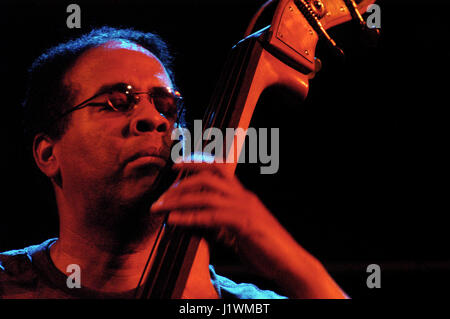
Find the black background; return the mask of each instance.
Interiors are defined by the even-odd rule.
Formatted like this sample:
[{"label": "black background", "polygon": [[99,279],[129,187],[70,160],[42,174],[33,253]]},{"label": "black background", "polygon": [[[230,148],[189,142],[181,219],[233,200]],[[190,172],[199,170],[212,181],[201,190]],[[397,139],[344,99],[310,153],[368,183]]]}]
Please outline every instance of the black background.
[{"label": "black background", "polygon": [[[449,4],[444,1],[425,2],[400,0],[376,2],[381,6],[381,38],[376,49],[364,46],[355,29],[349,25],[336,28],[330,31],[347,55],[345,62],[335,61],[321,45],[315,54],[325,63],[323,69],[312,82],[307,101],[293,103],[285,96],[268,93],[261,100],[253,127],[280,127],[280,171],[272,176],[256,174],[254,167],[244,165],[237,170],[242,182],[256,193],[305,248],[320,259],[344,290],[354,298],[417,296],[436,296],[447,285],[450,266],[446,217],[449,211],[443,200],[447,188],[446,155],[449,140],[445,137],[449,54],[447,49]],[[126,1],[77,1],[81,8],[81,29],[67,29],[66,22],[68,1],[8,1],[1,3],[1,64],[3,84],[2,97],[3,176],[2,205],[0,220],[0,251],[24,247],[57,235],[57,219],[50,186],[32,165],[22,143],[19,108],[25,89],[26,71],[34,59],[46,48],[102,25],[133,27],[140,30],[156,32],[169,42],[176,55],[176,79],[194,118],[200,118],[230,49],[242,36],[252,16],[263,1],[250,0]],[[218,247],[212,256],[218,272],[238,280],[251,280],[266,285],[244,268],[227,252]],[[369,289],[366,285],[366,266],[373,263],[380,264],[382,273],[381,289]]]}]

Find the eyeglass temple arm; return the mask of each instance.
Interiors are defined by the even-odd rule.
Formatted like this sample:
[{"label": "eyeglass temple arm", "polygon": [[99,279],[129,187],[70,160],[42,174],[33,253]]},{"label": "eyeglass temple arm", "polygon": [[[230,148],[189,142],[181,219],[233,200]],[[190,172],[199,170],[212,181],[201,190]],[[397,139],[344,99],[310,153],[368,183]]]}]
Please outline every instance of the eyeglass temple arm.
[{"label": "eyeglass temple arm", "polygon": [[[100,92],[76,105],[70,108],[65,112],[61,114],[61,115],[57,117],[56,121],[61,118],[78,109],[80,109],[87,106],[87,103],[91,101],[99,96],[104,94],[106,92]],[[101,104],[105,104],[103,103],[98,103]]]}]

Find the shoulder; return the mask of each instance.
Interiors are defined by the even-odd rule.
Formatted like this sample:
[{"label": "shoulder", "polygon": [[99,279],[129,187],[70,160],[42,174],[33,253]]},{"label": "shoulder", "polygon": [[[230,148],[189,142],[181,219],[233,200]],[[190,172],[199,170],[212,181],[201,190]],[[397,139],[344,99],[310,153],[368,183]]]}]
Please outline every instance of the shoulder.
[{"label": "shoulder", "polygon": [[31,257],[27,249],[25,247],[24,249],[12,250],[0,253],[0,280],[6,276],[13,276],[25,272],[27,268],[31,266]]},{"label": "shoulder", "polygon": [[6,295],[6,291],[10,292],[20,287],[31,287],[36,281],[37,276],[32,263],[33,257],[37,252],[45,250],[50,242],[54,241],[54,239],[50,239],[39,245],[34,245],[21,249],[6,251],[0,253],[0,297]]},{"label": "shoulder", "polygon": [[6,251],[0,253],[0,278],[3,278],[5,276],[14,276],[21,275],[28,271],[32,266],[32,261],[35,254],[46,250],[49,245],[56,240],[54,237],[53,239],[49,239],[42,243],[38,245],[34,245],[21,249]]},{"label": "shoulder", "polygon": [[252,299],[287,299],[287,297],[282,296],[270,290],[264,290],[259,288],[255,285],[250,283],[237,283],[223,276],[218,275],[215,271],[214,267],[210,264],[210,269],[211,279],[214,286],[222,298]]}]

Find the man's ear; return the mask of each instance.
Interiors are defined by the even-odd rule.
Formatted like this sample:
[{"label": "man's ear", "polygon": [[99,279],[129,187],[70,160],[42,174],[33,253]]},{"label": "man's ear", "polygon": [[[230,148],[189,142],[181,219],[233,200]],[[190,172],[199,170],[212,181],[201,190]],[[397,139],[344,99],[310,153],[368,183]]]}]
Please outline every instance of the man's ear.
[{"label": "man's ear", "polygon": [[59,173],[60,168],[59,163],[54,151],[55,149],[55,141],[46,135],[41,133],[36,135],[33,141],[33,155],[36,163],[39,168],[44,174],[50,178],[55,178]]}]

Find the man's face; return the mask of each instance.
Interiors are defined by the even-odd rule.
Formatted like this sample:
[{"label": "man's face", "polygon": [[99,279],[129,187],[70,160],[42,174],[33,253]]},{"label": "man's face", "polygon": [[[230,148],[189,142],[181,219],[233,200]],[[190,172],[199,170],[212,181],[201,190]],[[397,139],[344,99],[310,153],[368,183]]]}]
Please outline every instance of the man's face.
[{"label": "man's face", "polygon": [[[63,193],[74,198],[86,198],[90,200],[97,200],[99,196],[107,200],[119,201],[124,204],[135,201],[152,190],[159,171],[165,166],[169,157],[171,141],[170,137],[174,123],[174,119],[167,118],[160,113],[145,95],[141,95],[140,101],[133,110],[125,113],[117,112],[99,106],[89,106],[73,112],[68,128],[62,138],[56,143],[55,150],[59,160]],[[114,41],[89,50],[81,56],[73,67],[66,75],[64,80],[75,92],[75,105],[96,94],[103,87],[123,83],[132,85],[135,90],[140,92],[147,91],[153,87],[173,87],[166,71],[158,59],[148,51],[139,46],[125,42]],[[105,97],[100,96],[92,102],[105,102]]]}]

